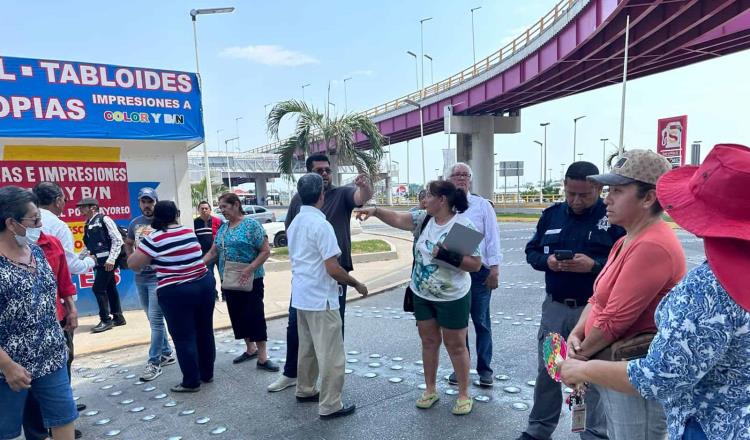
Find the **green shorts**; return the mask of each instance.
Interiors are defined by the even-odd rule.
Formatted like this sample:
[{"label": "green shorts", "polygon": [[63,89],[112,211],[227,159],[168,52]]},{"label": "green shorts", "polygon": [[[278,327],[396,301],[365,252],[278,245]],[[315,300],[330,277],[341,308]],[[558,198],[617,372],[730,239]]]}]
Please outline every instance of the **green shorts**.
[{"label": "green shorts", "polygon": [[469,291],[464,297],[451,301],[439,301],[427,300],[414,293],[414,316],[417,321],[422,321],[435,319],[440,327],[451,329],[460,329],[467,328],[470,313],[471,301],[471,292]]}]

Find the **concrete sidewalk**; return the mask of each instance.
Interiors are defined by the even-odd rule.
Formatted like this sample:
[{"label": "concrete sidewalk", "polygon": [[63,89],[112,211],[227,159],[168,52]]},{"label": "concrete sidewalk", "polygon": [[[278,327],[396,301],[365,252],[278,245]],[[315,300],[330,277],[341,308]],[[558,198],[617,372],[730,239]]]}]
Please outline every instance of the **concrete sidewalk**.
[{"label": "concrete sidewalk", "polygon": [[[127,324],[99,334],[94,334],[89,331],[99,322],[98,316],[83,317],[79,319],[79,326],[75,334],[75,356],[107,351],[137,345],[148,344],[150,340],[150,328],[145,314],[141,309],[124,312]],[[360,233],[353,237],[353,241],[369,239],[382,239],[390,243],[398,254],[398,258],[392,260],[355,264],[355,270],[351,273],[355,278],[366,284],[371,295],[386,291],[409,280],[412,259],[411,248],[411,240],[400,237],[377,234]],[[287,270],[277,272],[267,271],[264,278],[265,290],[264,302],[266,319],[268,320],[287,316],[290,298],[291,272]],[[231,328],[225,302],[217,302],[214,315],[214,329]],[[359,299],[360,295],[350,288],[347,297],[348,301]],[[144,360],[148,348],[144,347]]]}]

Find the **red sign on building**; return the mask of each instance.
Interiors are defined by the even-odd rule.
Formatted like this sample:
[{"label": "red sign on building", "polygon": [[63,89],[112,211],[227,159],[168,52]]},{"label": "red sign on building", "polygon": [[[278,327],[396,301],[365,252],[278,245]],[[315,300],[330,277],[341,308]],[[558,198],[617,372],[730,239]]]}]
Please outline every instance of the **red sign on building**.
[{"label": "red sign on building", "polygon": [[660,119],[659,118],[658,123],[657,153],[666,157],[671,162],[673,169],[684,165],[686,153],[687,115],[673,117]]},{"label": "red sign on building", "polygon": [[67,201],[61,217],[65,222],[85,221],[76,207],[77,202],[83,198],[94,198],[98,200],[100,212],[116,220],[132,218],[129,199],[127,170],[125,162],[74,162],[52,161],[10,161],[0,161],[0,187],[11,185],[27,188],[33,188],[38,182],[49,181],[58,183],[63,190]]}]

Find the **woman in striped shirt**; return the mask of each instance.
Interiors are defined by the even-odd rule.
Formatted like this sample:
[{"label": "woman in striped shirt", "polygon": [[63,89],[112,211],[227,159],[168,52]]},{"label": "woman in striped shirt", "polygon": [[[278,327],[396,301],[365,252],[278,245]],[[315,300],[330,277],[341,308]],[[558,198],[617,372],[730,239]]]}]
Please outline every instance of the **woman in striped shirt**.
[{"label": "woman in striped shirt", "polygon": [[155,269],[157,276],[157,295],[176,349],[178,362],[184,378],[181,383],[171,388],[172,392],[199,392],[201,382],[206,383],[213,381],[215,354],[215,344],[213,330],[213,318],[215,283],[213,275],[208,271],[202,259],[201,247],[193,230],[181,225],[178,220],[179,212],[173,201],[160,201],[155,205],[152,226],[154,232],[143,238],[138,248],[128,259],[129,268],[136,270],[148,264]]}]

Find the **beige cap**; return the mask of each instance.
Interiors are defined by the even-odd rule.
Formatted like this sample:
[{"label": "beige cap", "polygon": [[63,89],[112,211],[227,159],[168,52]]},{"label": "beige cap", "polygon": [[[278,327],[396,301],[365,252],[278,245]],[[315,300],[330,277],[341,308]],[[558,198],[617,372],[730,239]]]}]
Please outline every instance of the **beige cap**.
[{"label": "beige cap", "polygon": [[624,185],[632,183],[636,181],[655,185],[659,178],[668,171],[672,169],[670,162],[664,157],[650,150],[637,149],[626,151],[617,158],[609,173],[588,176],[589,179],[604,185]]}]

